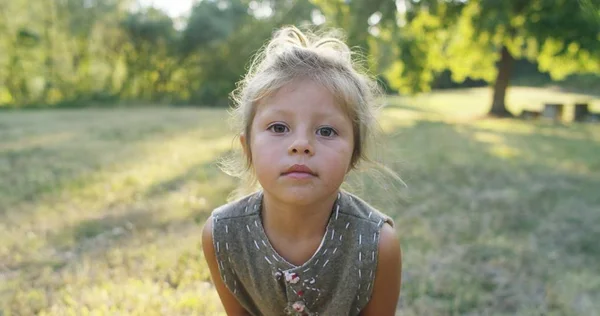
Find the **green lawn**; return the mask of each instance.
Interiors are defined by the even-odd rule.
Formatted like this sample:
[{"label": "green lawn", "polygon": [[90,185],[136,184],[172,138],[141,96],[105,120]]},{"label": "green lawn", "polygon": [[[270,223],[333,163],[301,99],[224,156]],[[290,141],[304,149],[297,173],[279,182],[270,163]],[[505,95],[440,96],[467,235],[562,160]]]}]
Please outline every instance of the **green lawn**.
[{"label": "green lawn", "polygon": [[[140,315],[216,315],[222,312],[200,249],[200,226],[213,208],[223,203],[237,182],[218,171],[214,163],[232,147],[232,134],[225,125],[226,110],[148,107],[144,108],[0,112],[0,315],[96,315],[115,314]],[[431,93],[413,98],[390,97],[381,124],[386,133],[382,155],[389,166],[399,173],[408,186],[404,187],[381,175],[354,174],[349,187],[394,218],[403,243],[404,275],[399,315],[600,315],[600,124],[555,124],[544,121],[466,119],[484,113],[491,96],[485,88]],[[566,94],[546,89],[516,88],[509,94],[510,109],[518,113],[522,108],[538,109],[542,102],[573,102],[587,100],[595,111],[600,111],[600,99],[583,95]]]}]

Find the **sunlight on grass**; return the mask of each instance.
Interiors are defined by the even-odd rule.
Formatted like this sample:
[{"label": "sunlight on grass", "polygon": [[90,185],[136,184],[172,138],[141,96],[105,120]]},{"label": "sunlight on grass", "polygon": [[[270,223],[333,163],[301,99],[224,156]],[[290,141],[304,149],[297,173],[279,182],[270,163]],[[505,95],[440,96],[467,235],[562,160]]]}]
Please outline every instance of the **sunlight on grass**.
[{"label": "sunlight on grass", "polygon": [[[39,201],[39,206],[24,212],[9,215],[10,221],[2,224],[0,231],[16,236],[11,227],[18,223],[18,230],[28,232],[32,239],[40,238],[40,242],[29,244],[38,246],[27,251],[35,251],[44,244],[45,236],[49,233],[54,233],[83,220],[105,216],[122,210],[123,206],[129,204],[134,204],[144,197],[144,193],[156,185],[172,179],[173,175],[183,174],[192,167],[204,164],[209,164],[231,146],[231,137],[227,137],[205,140],[200,143],[197,139],[198,133],[192,132],[164,141],[159,144],[149,143],[138,147],[141,159],[130,162],[125,162],[116,166],[112,166],[101,171],[87,176],[89,180],[83,185],[78,182],[71,186],[66,187],[57,201]],[[44,213],[45,217],[31,217],[31,213],[40,213]],[[202,197],[198,197],[196,201],[202,201]],[[206,201],[200,204],[206,205]]]},{"label": "sunlight on grass", "polygon": [[[480,88],[453,90],[444,90],[421,94],[414,97],[392,97],[388,100],[390,105],[400,105],[406,107],[411,107],[417,110],[438,113],[457,119],[482,116],[487,113],[491,105],[492,97],[492,90],[486,87]],[[589,103],[591,112],[600,112],[600,97],[591,95],[561,92],[555,89],[526,87],[512,87],[507,90],[507,109],[518,116],[523,109],[541,111],[544,103],[565,103],[565,119],[568,121],[572,120],[574,103]]]},{"label": "sunlight on grass", "polygon": [[[0,155],[0,167],[11,166],[11,155],[20,155],[31,163],[13,166],[9,177],[0,179],[0,185],[8,187],[12,177],[39,172],[63,164],[70,164],[68,169],[56,169],[55,173],[36,182],[24,181],[19,183],[17,197],[39,192],[33,199],[15,200],[0,194],[0,206],[4,205],[0,227],[0,305],[21,314],[36,314],[62,315],[70,313],[127,311],[131,314],[210,315],[222,312],[201,257],[199,225],[234,186],[233,180],[223,176],[216,170],[215,159],[231,148],[231,133],[214,122],[223,121],[227,114],[223,111],[186,109],[171,111],[167,109],[119,110],[109,111],[86,110],[82,111],[14,113],[14,120],[1,122],[5,126],[20,128],[15,122],[25,123],[29,114],[33,121],[46,122],[41,125],[28,124],[18,132],[12,128],[1,136],[10,139],[22,138],[30,147],[12,148],[13,153],[7,156]],[[65,134],[72,130],[76,137],[66,142],[32,143],[31,139],[41,140],[49,132]],[[39,160],[31,154],[45,146],[46,155]],[[65,124],[60,121],[73,119],[87,124]],[[40,289],[48,287],[54,288],[50,293]],[[94,121],[87,119],[90,114],[98,118]],[[190,258],[182,262],[178,258]]]},{"label": "sunlight on grass", "polygon": [[[210,279],[200,246],[201,226],[213,208],[223,203],[237,181],[223,174],[214,163],[233,146],[231,133],[223,126],[227,113],[221,109],[136,108],[130,109],[9,112],[0,119],[0,206],[0,314],[17,315],[121,314],[126,315],[223,315],[223,310]],[[589,315],[600,309],[599,232],[600,142],[600,124],[555,124],[544,121],[465,119],[487,110],[489,91],[482,89],[436,92],[411,98],[391,97],[381,116],[385,160],[404,180],[408,187],[365,174],[353,174],[362,197],[393,218],[403,246],[403,285],[398,314],[405,315]],[[547,89],[510,89],[516,108],[558,96],[572,101],[580,97]]]},{"label": "sunlight on grass", "polygon": [[520,151],[513,147],[506,145],[505,138],[501,136],[496,134],[480,132],[473,133],[473,138],[477,141],[483,143],[489,144],[489,152],[493,155],[500,158],[514,158],[520,155]]},{"label": "sunlight on grass", "polygon": [[480,132],[476,132],[473,136],[475,140],[482,142],[493,144],[503,144],[505,140],[502,136],[496,134]]},{"label": "sunlight on grass", "polygon": [[491,153],[496,156],[502,158],[513,158],[518,157],[520,152],[514,148],[504,145],[495,145],[490,148],[490,153]]},{"label": "sunlight on grass", "polygon": [[417,112],[413,111],[394,108],[386,108],[380,115],[379,119],[379,123],[381,130],[385,133],[390,133],[397,129],[401,127],[407,128],[413,126],[416,120],[422,119],[423,116]]},{"label": "sunlight on grass", "polygon": [[74,138],[74,134],[66,132],[62,133],[33,137],[12,142],[8,142],[0,145],[0,151],[17,151],[24,150],[32,148],[41,147],[51,145],[62,142],[70,141]]},{"label": "sunlight on grass", "polygon": [[590,139],[594,141],[600,141],[600,134],[597,133],[598,129],[597,125],[586,124],[568,125],[558,125],[551,122],[544,121],[532,122],[526,121],[504,120],[485,119],[472,122],[471,124],[480,128],[496,132],[529,135],[533,134],[554,137],[566,138],[576,140],[581,140]]}]

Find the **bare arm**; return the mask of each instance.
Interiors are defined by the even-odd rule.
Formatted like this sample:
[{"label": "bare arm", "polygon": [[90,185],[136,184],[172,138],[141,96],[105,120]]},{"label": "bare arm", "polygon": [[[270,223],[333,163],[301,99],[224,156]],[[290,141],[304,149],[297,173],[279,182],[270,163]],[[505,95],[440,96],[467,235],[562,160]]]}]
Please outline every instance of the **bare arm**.
[{"label": "bare arm", "polygon": [[376,272],[372,296],[370,301],[360,314],[363,316],[380,316],[395,315],[396,307],[400,295],[402,263],[400,243],[394,229],[388,224],[384,224],[381,229],[378,250],[378,264]]},{"label": "bare arm", "polygon": [[245,309],[241,306],[237,300],[225,285],[221,279],[213,244],[212,227],[212,215],[207,221],[203,228],[202,235],[202,245],[205,258],[209,267],[212,279],[219,296],[227,314],[227,315],[234,316],[249,315]]}]

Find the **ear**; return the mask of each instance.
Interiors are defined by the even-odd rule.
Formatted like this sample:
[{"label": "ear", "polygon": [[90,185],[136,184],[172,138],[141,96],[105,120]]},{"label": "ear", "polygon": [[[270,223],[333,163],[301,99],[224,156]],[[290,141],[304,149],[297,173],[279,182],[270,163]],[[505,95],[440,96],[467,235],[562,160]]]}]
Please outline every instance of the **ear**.
[{"label": "ear", "polygon": [[247,146],[246,140],[246,136],[245,133],[241,133],[239,137],[240,143],[244,154],[247,158],[249,153]]}]

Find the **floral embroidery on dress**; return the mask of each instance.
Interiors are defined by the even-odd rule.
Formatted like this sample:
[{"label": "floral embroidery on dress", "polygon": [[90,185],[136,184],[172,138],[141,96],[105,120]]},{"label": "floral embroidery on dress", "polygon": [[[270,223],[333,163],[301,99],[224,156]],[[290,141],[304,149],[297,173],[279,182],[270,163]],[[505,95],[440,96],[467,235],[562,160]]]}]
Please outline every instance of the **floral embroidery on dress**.
[{"label": "floral embroidery on dress", "polygon": [[296,273],[290,273],[286,271],[285,273],[285,277],[286,281],[292,284],[296,284],[300,279],[299,275]]},{"label": "floral embroidery on dress", "polygon": [[303,302],[299,301],[296,301],[292,306],[296,312],[303,312],[305,308],[305,304]]}]

